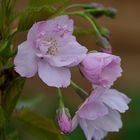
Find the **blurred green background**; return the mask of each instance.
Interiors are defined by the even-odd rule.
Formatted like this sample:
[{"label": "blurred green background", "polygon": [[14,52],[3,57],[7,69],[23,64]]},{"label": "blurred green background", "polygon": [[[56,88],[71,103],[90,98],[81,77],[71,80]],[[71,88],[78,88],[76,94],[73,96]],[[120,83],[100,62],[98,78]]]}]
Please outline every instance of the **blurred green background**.
[{"label": "blurred green background", "polygon": [[[110,29],[111,33],[111,42],[113,49],[113,53],[122,57],[123,76],[115,83],[114,87],[120,91],[128,95],[132,100],[130,104],[130,109],[123,116],[123,127],[119,133],[110,133],[106,138],[106,140],[140,140],[140,108],[139,110],[140,104],[140,70],[140,0],[100,0],[96,1],[90,0],[74,0],[70,3],[81,3],[100,2],[106,6],[110,6],[115,8],[118,10],[118,14],[115,19],[111,19],[104,17],[96,21],[101,25]],[[36,76],[27,80],[25,85],[19,106],[27,106],[31,108],[37,112],[55,120],[55,111],[58,107],[57,94],[57,90],[49,88]],[[70,108],[72,115],[76,109],[82,101],[81,100],[71,87],[68,87],[68,89],[64,89],[63,93],[65,101],[65,105]],[[72,71],[72,76],[73,80],[84,88],[88,91],[92,90],[91,89],[90,83],[83,78],[79,73],[78,69],[74,68]],[[95,49],[95,39],[93,35],[87,35],[78,38],[79,42],[84,45],[90,49]],[[82,129],[78,129],[68,136],[72,140],[85,140],[85,138],[81,130]],[[75,20],[75,24],[84,27],[85,29],[88,28],[90,29],[90,25],[86,21],[79,17],[75,16],[71,17]],[[22,136],[21,140],[36,140],[28,134],[21,131]],[[19,0],[16,8],[22,8],[27,5],[27,1]],[[26,39],[26,33],[20,33],[21,38],[18,38],[17,44]]]}]

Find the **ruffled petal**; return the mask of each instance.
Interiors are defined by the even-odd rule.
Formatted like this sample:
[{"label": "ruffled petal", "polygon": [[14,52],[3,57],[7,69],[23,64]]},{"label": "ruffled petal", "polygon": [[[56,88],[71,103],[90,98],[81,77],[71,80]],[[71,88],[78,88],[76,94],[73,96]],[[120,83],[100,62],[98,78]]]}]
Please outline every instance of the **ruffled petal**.
[{"label": "ruffled petal", "polygon": [[52,57],[48,60],[50,64],[54,66],[59,67],[65,66],[70,67],[77,65],[86,57],[87,49],[79,44],[75,39],[75,37],[71,36],[72,37],[68,36],[66,36],[61,40],[60,38],[59,42],[60,46],[59,47],[56,55]]},{"label": "ruffled petal", "polygon": [[92,136],[94,139],[95,140],[100,140],[104,138],[107,134],[107,131],[102,130],[104,129],[99,129],[98,127],[98,129],[95,127],[93,122],[95,121],[88,121],[87,125],[88,123],[88,130],[92,131]]},{"label": "ruffled petal", "polygon": [[130,108],[128,106],[127,104],[130,102],[130,99],[125,95],[118,91],[114,89],[105,89],[105,90],[101,97],[101,100],[107,105],[111,108],[117,110],[122,113],[123,113]]},{"label": "ruffled petal", "polygon": [[32,46],[32,43],[28,41],[26,41],[24,42],[18,46],[18,52],[14,60],[15,68],[16,72],[20,74],[23,77],[30,77],[34,76],[37,71],[37,60],[34,50]]},{"label": "ruffled petal", "polygon": [[72,35],[73,31],[73,20],[71,19],[69,19],[69,17],[65,15],[61,16],[59,16],[51,20],[48,20],[46,23],[46,31],[53,31],[60,35],[60,36],[64,36],[65,34],[70,35]]},{"label": "ruffled petal", "polygon": [[110,109],[108,114],[102,117],[98,118],[93,122],[92,123],[93,127],[95,127],[97,129],[101,129],[105,131],[112,132],[118,132],[121,127],[122,127],[122,123],[120,115],[117,111],[113,110]]},{"label": "ruffled petal", "polygon": [[102,140],[107,134],[107,132],[101,129],[97,129],[91,128],[93,132],[93,136],[94,140]]},{"label": "ruffled petal", "polygon": [[80,117],[88,120],[94,120],[98,118],[99,117],[103,116],[108,113],[108,109],[107,108],[103,103],[94,101],[93,103],[87,104],[86,104],[81,108],[80,109],[78,113]]},{"label": "ruffled petal", "polygon": [[79,120],[80,126],[82,129],[87,139],[88,140],[92,140],[92,138],[93,134],[92,129],[90,129],[88,124],[86,120],[85,119],[81,119]]},{"label": "ruffled petal", "polygon": [[66,87],[70,84],[70,80],[71,76],[70,71],[69,69],[63,67],[59,68],[51,66],[46,62],[44,61],[40,61],[38,67],[39,65],[39,68],[38,73],[40,78],[49,86],[60,88],[61,87]]}]

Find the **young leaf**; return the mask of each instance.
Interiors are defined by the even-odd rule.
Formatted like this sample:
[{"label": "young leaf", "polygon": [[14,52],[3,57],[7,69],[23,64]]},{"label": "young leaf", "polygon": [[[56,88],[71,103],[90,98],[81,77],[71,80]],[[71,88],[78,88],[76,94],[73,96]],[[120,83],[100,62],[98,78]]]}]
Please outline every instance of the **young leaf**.
[{"label": "young leaf", "polygon": [[21,126],[24,130],[25,131],[33,136],[39,140],[66,140],[68,139],[61,134],[61,133],[56,127],[52,121],[47,118],[37,114],[38,113],[33,112],[30,110],[26,108],[24,109],[23,109],[19,112],[17,113],[16,117],[19,123],[20,123],[20,128]]},{"label": "young leaf", "polygon": [[49,6],[44,6],[40,7],[30,7],[25,10],[21,15],[19,21],[18,27],[18,31],[25,31],[29,29],[35,22],[48,19],[50,17],[54,14],[55,10],[55,9]]}]

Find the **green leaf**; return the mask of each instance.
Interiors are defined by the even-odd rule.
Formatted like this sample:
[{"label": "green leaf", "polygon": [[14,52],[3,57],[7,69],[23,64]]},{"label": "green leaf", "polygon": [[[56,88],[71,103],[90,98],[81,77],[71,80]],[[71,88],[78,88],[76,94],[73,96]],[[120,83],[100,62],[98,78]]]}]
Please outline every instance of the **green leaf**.
[{"label": "green leaf", "polygon": [[70,0],[30,0],[29,4],[32,6],[37,6],[50,5],[55,4],[68,2]]},{"label": "green leaf", "polygon": [[56,127],[52,121],[47,118],[40,115],[26,108],[27,109],[22,109],[16,116],[17,119],[20,123],[20,128],[21,126],[24,130],[25,131],[33,136],[38,140],[68,140],[65,136],[61,134],[61,133]]},{"label": "green leaf", "polygon": [[42,103],[42,102],[45,97],[43,94],[40,94],[40,95],[33,97],[31,98],[33,99],[29,99],[23,100],[25,99],[19,100],[19,101],[16,106],[17,109],[19,109],[23,107],[25,107],[32,108],[32,109],[37,107],[38,105]]},{"label": "green leaf", "polygon": [[25,10],[20,16],[18,27],[18,31],[25,31],[29,29],[34,23],[39,21],[48,19],[50,17],[55,13],[55,9],[49,6],[43,6],[41,7],[30,7]]},{"label": "green leaf", "polygon": [[1,43],[0,48],[0,54],[3,53],[3,52],[7,47],[9,43],[8,41],[5,41]]},{"label": "green leaf", "polygon": [[14,80],[10,81],[10,82],[7,87],[5,91],[4,92],[4,107],[3,105],[6,114],[7,116],[11,116],[10,115],[15,107],[16,104],[22,91],[25,80],[25,79],[20,77],[16,77]]}]

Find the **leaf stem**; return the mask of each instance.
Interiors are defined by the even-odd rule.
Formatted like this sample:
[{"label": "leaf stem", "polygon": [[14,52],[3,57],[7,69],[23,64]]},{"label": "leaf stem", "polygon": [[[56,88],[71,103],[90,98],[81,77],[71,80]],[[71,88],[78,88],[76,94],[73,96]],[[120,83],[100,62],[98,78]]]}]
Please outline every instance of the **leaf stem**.
[{"label": "leaf stem", "polygon": [[84,100],[88,97],[88,93],[83,89],[75,83],[72,81],[71,80],[71,84],[74,88],[77,94]]}]

